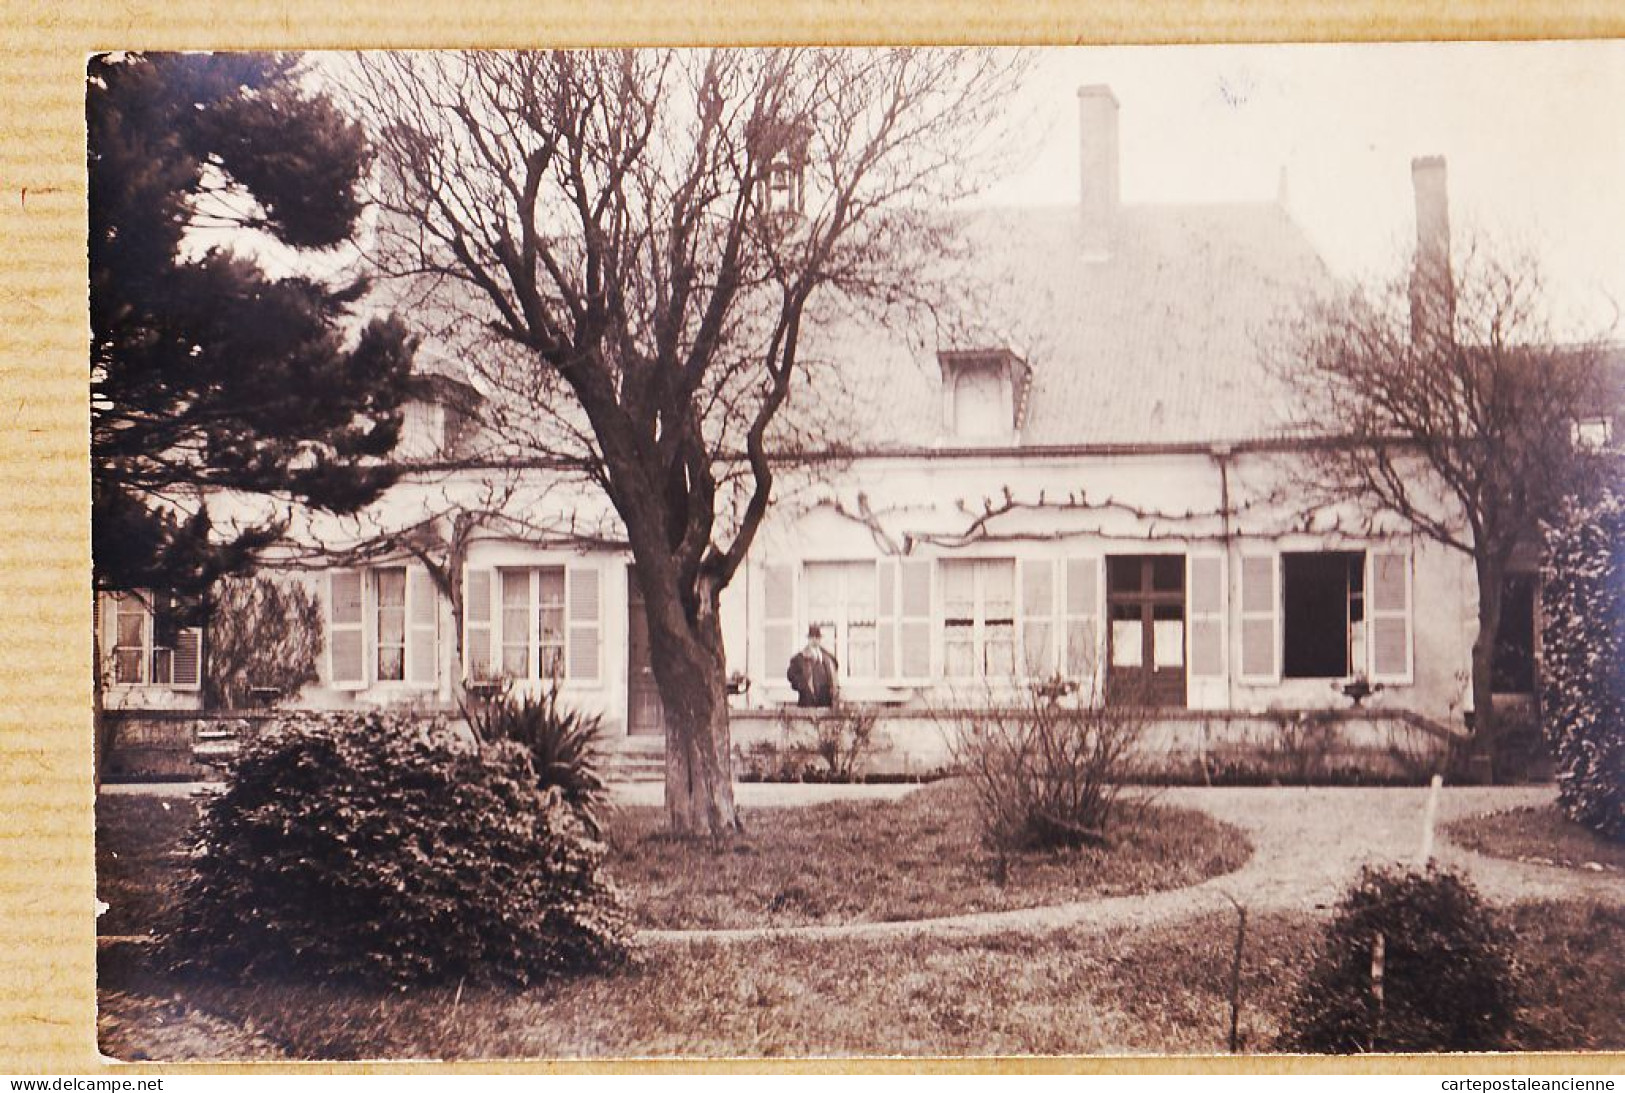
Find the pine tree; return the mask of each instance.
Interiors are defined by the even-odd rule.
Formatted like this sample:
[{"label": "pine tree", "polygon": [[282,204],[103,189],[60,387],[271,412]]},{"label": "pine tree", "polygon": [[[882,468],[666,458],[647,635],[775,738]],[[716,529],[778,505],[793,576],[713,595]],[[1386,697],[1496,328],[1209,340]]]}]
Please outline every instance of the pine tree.
[{"label": "pine tree", "polygon": [[382,459],[395,445],[412,346],[402,324],[380,317],[356,331],[350,317],[367,288],[360,280],[334,285],[310,274],[275,277],[254,257],[220,245],[201,249],[197,240],[210,234],[261,240],[254,250],[320,259],[351,238],[363,212],[358,189],[371,161],[365,134],[325,97],[304,89],[298,57],[266,54],[114,54],[91,59],[87,79],[94,576],[97,590],[158,588],[190,594],[202,593],[219,575],[244,571],[281,530],[274,521],[216,530],[208,501],[224,491],[271,495],[330,511],[351,512],[375,499],[394,479]]}]

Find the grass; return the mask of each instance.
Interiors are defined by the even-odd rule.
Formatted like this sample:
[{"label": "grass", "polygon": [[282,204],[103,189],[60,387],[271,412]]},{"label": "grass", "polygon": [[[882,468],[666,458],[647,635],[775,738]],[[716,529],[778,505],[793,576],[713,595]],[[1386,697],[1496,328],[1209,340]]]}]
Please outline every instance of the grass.
[{"label": "grass", "polygon": [[[624,808],[612,814],[608,834],[612,849],[607,869],[624,891],[638,925],[661,928],[702,928],[800,925],[912,919],[1130,895],[1184,886],[1240,868],[1252,851],[1241,831],[1196,811],[1151,805],[1135,807],[1113,833],[1113,848],[1011,856],[1004,885],[996,882],[997,858],[980,846],[969,793],[960,784],[944,781],[890,802],[836,802],[804,808],[769,808],[748,814],[746,833],[723,844],[674,840],[662,832],[663,812],[657,808]],[[99,895],[113,907],[99,922],[100,934],[141,934],[151,931],[185,862],[180,856],[186,827],[197,813],[195,801],[131,795],[100,798],[97,850]]]},{"label": "grass", "polygon": [[972,797],[963,782],[938,782],[892,802],[835,802],[804,808],[763,808],[745,817],[745,834],[721,844],[673,840],[662,832],[664,816],[659,808],[625,808],[610,820],[610,873],[627,893],[639,925],[666,928],[724,928],[903,920],[1047,905],[1183,887],[1240,868],[1252,851],[1243,832],[1197,811],[1144,804],[1131,806],[1111,832],[1112,848],[1011,855],[1004,864],[1003,885],[997,856],[980,845]]},{"label": "grass", "polygon": [[[682,945],[649,950],[635,966],[615,973],[525,990],[429,988],[397,993],[323,984],[267,984],[240,987],[172,980],[152,972],[138,946],[114,947],[102,957],[102,1049],[117,1058],[472,1058],[653,1056],[979,1055],[984,1054],[1223,1053],[1228,1030],[1227,987],[1235,917],[1213,912],[1128,932],[1057,931],[1047,935]],[[1625,1017],[1616,1005],[1625,984],[1625,909],[1599,903],[1541,902],[1511,908],[1529,991],[1523,1045],[1530,1050],[1619,1050],[1625,1047]],[[1243,1049],[1266,1051],[1316,944],[1322,919],[1304,912],[1250,916],[1242,983]]]},{"label": "grass", "polygon": [[1593,862],[1606,870],[1625,870],[1625,844],[1612,841],[1569,819],[1554,805],[1520,808],[1461,819],[1445,827],[1446,836],[1460,846],[1490,856],[1531,863],[1579,869]]},{"label": "grass", "polygon": [[99,795],[96,805],[97,824],[95,849],[98,897],[111,906],[97,921],[99,935],[147,934],[169,902],[168,891],[183,869],[186,831],[199,814],[197,804],[193,799],[124,795]]}]

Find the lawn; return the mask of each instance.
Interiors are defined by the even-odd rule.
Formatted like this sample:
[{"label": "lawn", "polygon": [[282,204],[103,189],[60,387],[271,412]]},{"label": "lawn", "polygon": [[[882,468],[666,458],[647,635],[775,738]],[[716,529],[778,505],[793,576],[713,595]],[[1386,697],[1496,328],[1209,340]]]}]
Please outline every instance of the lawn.
[{"label": "lawn", "polygon": [[998,883],[999,859],[981,846],[970,791],[962,782],[939,782],[891,802],[835,802],[804,808],[767,808],[747,814],[745,834],[720,845],[673,840],[662,832],[664,813],[658,808],[624,808],[609,824],[610,873],[627,894],[639,925],[676,929],[824,924],[911,919],[1038,906],[1184,887],[1239,868],[1252,853],[1242,831],[1194,810],[1138,803],[1111,830],[1111,848],[1012,855],[1005,863],[1004,884]]},{"label": "lawn", "polygon": [[[944,781],[889,802],[836,802],[803,808],[766,808],[746,814],[746,832],[724,843],[677,841],[662,833],[663,810],[641,806],[618,809],[609,821],[609,873],[621,888],[638,925],[665,928],[703,928],[896,920],[1025,907],[1142,893],[1189,885],[1240,867],[1252,852],[1240,830],[1193,810],[1150,805],[1133,807],[1112,833],[1112,849],[1014,855],[1006,864],[1005,884],[996,883],[997,859],[980,845],[969,795],[963,785]],[[100,896],[114,907],[100,922],[102,934],[146,934],[165,903],[164,888],[179,876],[184,830],[197,810],[193,800],[112,795],[99,801],[98,863]]]},{"label": "lawn", "polygon": [[1446,837],[1460,846],[1486,855],[1529,863],[1593,870],[1600,866],[1604,870],[1625,870],[1625,844],[1613,842],[1570,820],[1554,805],[1507,810],[1458,820],[1445,828]]},{"label": "lawn", "polygon": [[[103,953],[101,1047],[115,1058],[509,1058],[518,1057],[1223,1053],[1226,1045],[1233,916],[1215,912],[1131,932],[1060,931],[1038,936],[684,944],[649,949],[635,966],[612,974],[522,991],[451,986],[396,992],[297,983],[235,987],[168,980],[146,968],[143,947],[123,945]],[[1616,1002],[1625,990],[1625,910],[1614,906],[1568,902],[1521,904],[1511,911],[1529,991],[1523,1045],[1530,1050],[1619,1050],[1625,1047],[1625,1018]],[[1275,913],[1251,918],[1243,971],[1241,1028],[1245,1048],[1265,1051],[1311,953],[1323,919],[1307,913]]]},{"label": "lawn", "polygon": [[111,906],[97,921],[99,935],[145,934],[152,928],[158,915],[170,902],[166,891],[183,869],[186,831],[198,815],[197,803],[189,798],[165,798],[143,796],[99,795],[96,804],[96,860],[98,897]]}]

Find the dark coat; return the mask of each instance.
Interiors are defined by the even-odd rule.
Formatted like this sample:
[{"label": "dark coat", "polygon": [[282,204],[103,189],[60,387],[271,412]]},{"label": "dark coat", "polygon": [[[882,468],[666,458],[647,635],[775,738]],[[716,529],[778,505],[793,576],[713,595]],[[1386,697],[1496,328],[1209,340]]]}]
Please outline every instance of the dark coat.
[{"label": "dark coat", "polygon": [[837,690],[836,674],[838,669],[838,660],[828,651],[812,653],[804,649],[791,659],[786,677],[798,695],[798,705],[804,707],[828,707],[833,706]]}]

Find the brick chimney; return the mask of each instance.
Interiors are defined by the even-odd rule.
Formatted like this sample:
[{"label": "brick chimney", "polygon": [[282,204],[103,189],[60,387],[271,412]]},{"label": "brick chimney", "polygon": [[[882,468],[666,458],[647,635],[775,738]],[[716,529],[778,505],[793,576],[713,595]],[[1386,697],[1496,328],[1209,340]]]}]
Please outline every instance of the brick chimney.
[{"label": "brick chimney", "polygon": [[1410,284],[1411,327],[1413,340],[1420,341],[1427,337],[1450,337],[1454,316],[1454,295],[1451,271],[1450,240],[1446,160],[1441,156],[1428,156],[1412,159],[1412,173],[1415,202],[1417,243]]},{"label": "brick chimney", "polygon": [[1108,85],[1089,85],[1078,88],[1080,127],[1080,168],[1082,243],[1086,254],[1105,257],[1110,253],[1113,233],[1120,203],[1119,176],[1118,101]]}]

